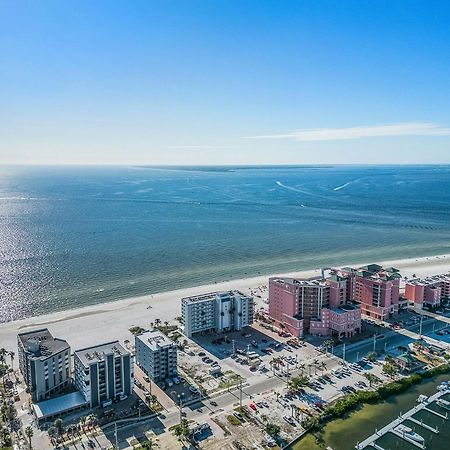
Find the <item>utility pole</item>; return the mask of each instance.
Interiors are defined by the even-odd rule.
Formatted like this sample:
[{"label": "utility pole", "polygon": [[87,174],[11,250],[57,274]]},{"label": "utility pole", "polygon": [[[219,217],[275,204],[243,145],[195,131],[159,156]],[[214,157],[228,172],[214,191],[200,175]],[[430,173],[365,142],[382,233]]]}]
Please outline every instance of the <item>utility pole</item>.
[{"label": "utility pole", "polygon": [[343,348],[343,360],[345,364],[346,358],[346,344],[344,341]]},{"label": "utility pole", "polygon": [[119,448],[118,443],[117,428],[117,421],[115,421],[115,449],[118,450]]},{"label": "utility pole", "polygon": [[239,374],[239,396],[240,408],[242,408],[242,378]]},{"label": "utility pole", "polygon": [[373,352],[376,352],[376,341],[377,335],[375,332],[374,336],[373,345]]},{"label": "utility pole", "polygon": [[419,336],[420,340],[422,337],[422,329],[423,315],[421,315],[420,321]]},{"label": "utility pole", "polygon": [[235,354],[235,339],[233,339],[232,342],[232,354]]}]

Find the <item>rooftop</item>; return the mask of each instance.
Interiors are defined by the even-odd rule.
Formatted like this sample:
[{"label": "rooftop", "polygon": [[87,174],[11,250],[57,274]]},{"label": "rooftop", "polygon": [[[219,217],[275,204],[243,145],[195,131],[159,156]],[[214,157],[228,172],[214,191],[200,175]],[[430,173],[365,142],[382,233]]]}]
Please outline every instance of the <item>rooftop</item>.
[{"label": "rooftop", "polygon": [[237,290],[231,290],[229,291],[224,291],[214,292],[203,294],[182,298],[182,302],[187,303],[195,303],[205,301],[209,301],[214,300],[218,297],[232,297],[236,296],[245,297],[250,297]]},{"label": "rooftop", "polygon": [[124,349],[122,345],[118,341],[115,341],[107,343],[78,350],[77,349],[74,353],[79,359],[85,367],[88,367],[90,364],[99,362],[104,360],[106,355],[110,354],[114,354],[116,356],[121,356],[126,355],[131,353],[128,350]]},{"label": "rooftop", "polygon": [[[360,268],[343,267],[341,270],[345,272],[356,274],[361,277],[368,278],[378,281],[380,280],[389,281],[401,278],[399,270],[393,267],[385,268],[377,264],[367,264],[369,265],[358,267]],[[339,269],[336,269],[336,273],[339,273]]]},{"label": "rooftop", "polygon": [[407,283],[411,284],[420,285],[428,285],[445,281],[446,282],[450,282],[450,274],[440,274],[438,275],[431,276],[424,278],[417,278],[408,280]]},{"label": "rooftop", "polygon": [[159,330],[149,330],[151,331],[146,331],[141,334],[135,336],[137,340],[139,340],[153,351],[156,351],[161,348],[168,347],[176,344]]},{"label": "rooftop", "polygon": [[346,304],[347,305],[342,305],[338,307],[330,308],[333,311],[338,314],[344,314],[350,311],[358,310],[359,308],[360,307],[356,305]]},{"label": "rooftop", "polygon": [[48,417],[53,417],[68,411],[70,411],[87,404],[86,400],[81,393],[77,391],[48,400],[34,404],[32,406],[38,419],[44,419]]},{"label": "rooftop", "polygon": [[279,284],[289,284],[297,286],[314,287],[324,287],[328,286],[325,280],[321,278],[299,279],[288,277],[274,277],[269,279],[269,282],[273,282]]},{"label": "rooftop", "polygon": [[70,348],[69,344],[64,339],[54,338],[47,328],[36,330],[18,334],[18,338],[27,352],[37,358],[43,360]]}]

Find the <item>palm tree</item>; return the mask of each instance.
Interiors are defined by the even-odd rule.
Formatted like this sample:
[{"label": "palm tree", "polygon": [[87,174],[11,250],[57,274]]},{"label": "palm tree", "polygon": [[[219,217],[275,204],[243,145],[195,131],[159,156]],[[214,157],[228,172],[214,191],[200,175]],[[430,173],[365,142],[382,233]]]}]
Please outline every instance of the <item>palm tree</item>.
[{"label": "palm tree", "polygon": [[11,361],[11,368],[13,368],[13,364],[15,355],[14,351],[10,351],[9,354]]},{"label": "palm tree", "polygon": [[151,438],[147,439],[149,440],[144,441],[141,445],[144,450],[152,450],[157,447],[157,443]]},{"label": "palm tree", "polygon": [[29,443],[29,448],[31,449],[32,447],[31,442],[31,438],[33,435],[33,430],[31,426],[27,426],[24,431],[24,432],[28,439]]},{"label": "palm tree", "polygon": [[158,327],[161,323],[161,319],[157,318],[156,318],[154,322],[155,323],[155,327]]},{"label": "palm tree", "polygon": [[316,376],[317,372],[317,368],[319,365],[319,361],[318,359],[314,359],[312,365],[314,366],[315,374]]},{"label": "palm tree", "polygon": [[63,421],[59,418],[55,420],[54,425],[54,426],[56,429],[59,437],[61,437],[63,433],[64,429],[63,425]]},{"label": "palm tree", "polygon": [[324,372],[327,368],[326,363],[323,361],[322,361],[319,366],[319,369],[323,375],[323,370]]},{"label": "palm tree", "polygon": [[306,364],[302,363],[300,364],[298,365],[300,366],[298,366],[301,371],[302,376],[304,375],[304,371],[306,368]]},{"label": "palm tree", "polygon": [[7,353],[6,349],[4,348],[0,348],[0,362],[1,364],[5,364],[5,357]]},{"label": "palm tree", "polygon": [[166,327],[170,324],[169,323],[168,321],[165,321],[164,324]]},{"label": "palm tree", "polygon": [[52,444],[54,445],[54,441],[57,434],[57,431],[54,426],[51,426],[48,430],[48,434]]}]

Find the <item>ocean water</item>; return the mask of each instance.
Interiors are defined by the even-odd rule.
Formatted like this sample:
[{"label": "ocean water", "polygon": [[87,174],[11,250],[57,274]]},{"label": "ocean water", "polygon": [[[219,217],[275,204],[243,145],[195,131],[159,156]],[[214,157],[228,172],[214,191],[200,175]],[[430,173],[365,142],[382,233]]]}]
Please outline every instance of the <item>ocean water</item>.
[{"label": "ocean water", "polygon": [[0,167],[0,322],[38,314],[184,287],[263,274],[306,269],[351,262],[366,262],[447,253],[450,248],[450,166],[349,166],[169,168],[134,167]]}]

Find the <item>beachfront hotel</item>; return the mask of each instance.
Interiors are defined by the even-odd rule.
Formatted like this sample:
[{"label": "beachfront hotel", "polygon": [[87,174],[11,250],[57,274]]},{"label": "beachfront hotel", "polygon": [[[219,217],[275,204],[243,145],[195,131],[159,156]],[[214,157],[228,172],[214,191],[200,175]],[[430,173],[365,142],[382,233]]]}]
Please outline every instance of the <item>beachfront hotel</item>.
[{"label": "beachfront hotel", "polygon": [[74,356],[74,382],[76,387],[81,393],[86,401],[92,407],[96,407],[109,400],[113,400],[117,397],[130,395],[133,387],[133,375],[132,360],[130,352],[122,347],[118,341],[111,342],[86,348],[75,351]]},{"label": "beachfront hotel", "polygon": [[33,402],[38,402],[59,394],[62,391],[70,384],[71,368],[70,346],[65,340],[53,337],[47,328],[37,330],[18,334],[18,351],[19,367],[26,384],[30,391]]},{"label": "beachfront hotel", "polygon": [[253,298],[235,290],[236,291],[216,292],[183,298],[181,301],[182,311],[182,331],[187,337],[191,337],[195,334],[213,332],[218,333],[241,330],[245,327],[249,326],[253,323],[254,309],[254,305]]},{"label": "beachfront hotel", "polygon": [[151,330],[135,336],[136,363],[151,380],[156,381],[162,381],[177,374],[177,345],[159,330]]},{"label": "beachfront hotel", "polygon": [[450,274],[442,274],[421,279],[419,278],[408,280],[405,285],[405,296],[407,300],[414,303],[414,307],[421,309],[425,306],[432,307],[440,306],[442,302],[450,299]]},{"label": "beachfront hotel", "polygon": [[324,336],[333,335],[343,338],[352,336],[361,330],[361,313],[359,307],[348,301],[346,297],[346,286],[343,280],[335,279],[331,282],[327,279],[320,278],[312,279],[302,279],[274,277],[269,279],[269,316],[285,327],[292,335],[300,337],[307,333]]},{"label": "beachfront hotel", "polygon": [[398,269],[390,268],[385,269],[381,266],[376,264],[371,264],[354,269],[349,267],[333,270],[334,274],[346,280],[348,298],[359,303],[361,308],[361,314],[373,318],[383,321],[387,319],[393,314],[398,313],[400,305],[400,282],[401,276]]}]

